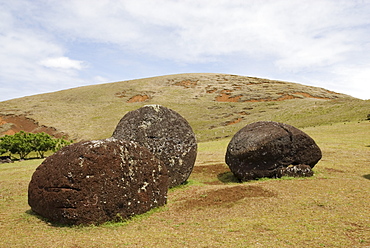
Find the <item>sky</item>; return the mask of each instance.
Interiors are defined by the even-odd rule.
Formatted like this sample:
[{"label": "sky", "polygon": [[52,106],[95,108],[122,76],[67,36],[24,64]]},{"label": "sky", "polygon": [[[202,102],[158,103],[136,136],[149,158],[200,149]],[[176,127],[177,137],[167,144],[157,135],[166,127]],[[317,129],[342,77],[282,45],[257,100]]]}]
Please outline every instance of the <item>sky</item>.
[{"label": "sky", "polygon": [[0,0],[0,101],[32,95],[89,85],[181,73],[224,73],[294,82],[323,88],[363,99],[370,99],[370,0],[314,0],[308,1],[294,0],[93,0]]}]

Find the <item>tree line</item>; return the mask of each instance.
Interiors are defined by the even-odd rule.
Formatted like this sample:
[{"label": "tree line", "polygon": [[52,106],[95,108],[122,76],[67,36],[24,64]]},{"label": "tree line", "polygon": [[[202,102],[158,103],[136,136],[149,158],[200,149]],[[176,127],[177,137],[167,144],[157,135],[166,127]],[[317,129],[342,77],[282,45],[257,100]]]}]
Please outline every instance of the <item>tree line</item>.
[{"label": "tree line", "polygon": [[36,152],[37,156],[44,159],[46,152],[51,151],[55,152],[61,148],[72,143],[73,141],[69,141],[62,138],[55,138],[43,132],[41,133],[29,133],[21,131],[13,135],[6,135],[0,138],[0,155],[7,154],[7,152],[11,156],[18,155],[19,159],[24,159],[32,152]]}]

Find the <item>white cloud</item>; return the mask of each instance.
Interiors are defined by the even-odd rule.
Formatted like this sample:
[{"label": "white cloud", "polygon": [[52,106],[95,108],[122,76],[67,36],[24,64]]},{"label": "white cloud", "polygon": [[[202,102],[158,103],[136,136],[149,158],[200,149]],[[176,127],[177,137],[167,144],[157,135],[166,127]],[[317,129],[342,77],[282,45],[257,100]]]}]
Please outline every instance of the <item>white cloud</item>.
[{"label": "white cloud", "polygon": [[[324,78],[322,88],[332,79],[343,77],[343,67],[354,68],[346,74],[352,85],[361,88],[365,82],[357,84],[351,82],[359,80],[349,76],[353,71],[357,75],[368,75],[364,64],[370,64],[370,46],[370,20],[368,16],[370,9],[370,2],[359,1],[314,0],[309,2],[289,0],[247,0],[210,0],[206,1],[188,0],[177,1],[155,0],[104,0],[24,1],[5,1],[5,10],[0,10],[0,78],[1,82],[45,82],[42,84],[74,85],[98,82],[101,74],[107,79],[113,63],[125,64],[127,69],[131,64],[141,68],[149,66],[148,71],[156,71],[160,66],[160,62],[172,63],[171,71],[180,71],[184,63],[191,72],[216,65],[224,72],[252,75],[258,71],[259,76],[268,75],[273,78],[279,74],[279,79],[289,79],[298,74],[312,75],[311,80],[320,81],[319,75]],[[105,59],[101,53],[97,62],[94,56],[96,51],[103,48],[116,53],[114,63],[110,52]],[[338,89],[347,88],[347,81],[338,80]],[[78,48],[72,54],[71,47],[86,44],[80,53]],[[121,68],[116,76],[122,80],[127,79]],[[97,67],[107,71],[103,73],[94,71]],[[260,66],[256,70],[252,70],[256,63]],[[148,61],[155,64],[151,68]],[[242,69],[236,71],[231,66]],[[142,58],[151,58],[145,62]],[[122,56],[121,62],[116,58]],[[129,58],[124,55],[130,54]]]},{"label": "white cloud", "polygon": [[333,81],[333,87],[337,87],[338,91],[352,95],[362,99],[370,99],[370,63],[368,64],[352,66],[342,66],[335,68],[335,71],[333,71],[333,75],[336,75]]},{"label": "white cloud", "polygon": [[[28,2],[17,1],[4,3],[0,11],[0,80],[1,96],[0,100],[4,100],[27,95],[58,90],[62,88],[73,87],[86,82],[78,76],[77,71],[83,69],[85,65],[82,61],[74,60],[63,55],[67,52],[62,44],[56,40],[53,34],[46,32],[28,18],[29,11],[36,7]],[[21,13],[14,14],[18,7]]]},{"label": "white cloud", "polygon": [[298,70],[314,66],[326,66],[346,59],[346,54],[362,44],[360,37],[352,29],[367,20],[368,9],[356,9],[356,1],[350,3],[343,1],[315,1],[311,2],[283,1],[197,1],[193,0],[175,1],[156,1],[148,0],[126,1],[82,1],[75,1],[51,2],[53,10],[44,13],[48,23],[74,38],[89,39],[94,41],[119,45],[123,49],[129,49],[161,58],[190,63],[204,62],[217,60],[219,56],[240,53],[253,58],[273,57],[277,66],[283,70]]},{"label": "white cloud", "polygon": [[48,58],[41,61],[40,60],[40,64],[46,67],[60,69],[71,69],[80,70],[85,67],[84,62],[82,61],[73,60],[67,57],[56,57],[52,58]]}]

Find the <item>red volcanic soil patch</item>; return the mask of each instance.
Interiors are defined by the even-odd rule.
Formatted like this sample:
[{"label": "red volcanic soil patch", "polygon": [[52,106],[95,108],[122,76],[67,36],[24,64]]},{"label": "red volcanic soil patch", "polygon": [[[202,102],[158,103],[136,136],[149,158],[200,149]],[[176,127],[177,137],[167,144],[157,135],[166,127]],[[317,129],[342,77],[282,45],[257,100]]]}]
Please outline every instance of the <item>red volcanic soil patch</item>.
[{"label": "red volcanic soil patch", "polygon": [[285,94],[287,95],[283,95],[276,100],[277,101],[281,101],[293,99],[298,98],[296,97],[291,95]]},{"label": "red volcanic soil patch", "polygon": [[301,95],[306,98],[311,98],[325,100],[330,100],[330,98],[322,97],[320,97],[314,96],[308,93],[302,92],[296,92],[292,95],[288,94],[281,94],[281,97],[280,97],[276,99],[267,98],[263,99],[255,99],[244,101],[247,102],[261,102],[278,101],[282,101],[287,100],[301,98],[293,95],[300,95]]},{"label": "red volcanic soil patch", "polygon": [[187,210],[196,208],[223,207],[227,207],[231,206],[236,202],[245,198],[266,197],[273,197],[277,195],[273,192],[265,189],[260,186],[253,185],[247,186],[241,185],[236,186],[220,188],[217,188],[205,191],[191,193],[194,197],[190,199],[184,198],[181,199],[178,208],[182,210]]},{"label": "red volcanic soil patch", "polygon": [[197,174],[205,174],[210,177],[216,177],[220,174],[227,172],[230,172],[230,169],[226,166],[222,164],[212,164],[210,165],[194,166],[192,173]]},{"label": "red volcanic soil patch", "polygon": [[132,97],[128,100],[127,99],[127,103],[142,102],[143,102],[147,100],[151,98],[147,95],[142,95],[138,94],[140,95],[136,95]]},{"label": "red volcanic soil patch", "polygon": [[[226,164],[220,164],[222,163],[218,164],[212,164],[208,165],[194,166],[192,173],[192,177],[196,179],[197,180],[201,181],[205,184],[210,185],[223,185],[223,184],[232,182],[234,183],[239,182],[237,178],[236,179]],[[209,181],[210,178],[216,179],[218,180],[215,180]]]},{"label": "red volcanic soil patch", "polygon": [[249,115],[251,114],[245,111],[241,111],[243,112],[239,112],[238,114],[243,115]]},{"label": "red volcanic soil patch", "polygon": [[242,121],[242,118],[238,117],[240,118],[236,118],[230,121],[226,122],[225,121],[225,125],[231,125],[236,124]]},{"label": "red volcanic soil patch", "polygon": [[20,131],[23,131],[33,133],[37,133],[44,132],[54,137],[59,138],[68,138],[68,135],[62,132],[57,131],[57,129],[53,127],[49,127],[44,125],[41,125],[36,121],[30,118],[26,117],[22,115],[0,115],[0,136],[3,135],[12,135]]},{"label": "red volcanic soil patch", "polygon": [[181,81],[174,84],[174,85],[178,86],[182,86],[186,88],[194,88],[197,84],[198,81],[184,80],[185,81]]},{"label": "red volcanic soil patch", "polygon": [[217,96],[216,96],[215,100],[219,102],[238,102],[242,96],[242,95],[233,96],[232,97],[230,93],[221,92],[221,94]]}]

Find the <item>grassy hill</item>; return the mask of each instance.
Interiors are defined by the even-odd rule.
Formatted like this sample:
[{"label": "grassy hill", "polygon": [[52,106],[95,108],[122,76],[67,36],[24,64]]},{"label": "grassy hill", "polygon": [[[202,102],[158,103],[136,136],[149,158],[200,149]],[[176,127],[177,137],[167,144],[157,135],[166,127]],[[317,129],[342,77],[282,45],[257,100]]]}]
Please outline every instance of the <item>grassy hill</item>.
[{"label": "grassy hill", "polygon": [[55,128],[54,133],[67,134],[74,140],[84,140],[105,138],[110,137],[116,125],[125,113],[148,104],[159,104],[177,111],[187,119],[193,128],[199,142],[232,136],[238,130],[249,123],[261,120],[269,120],[283,122],[293,125],[299,128],[341,122],[364,120],[369,112],[370,101],[365,101],[324,89],[293,83],[248,77],[222,74],[179,74],[97,85],[87,86],[0,102],[0,134],[9,132],[17,118],[10,119],[9,117],[20,116],[33,119],[39,126],[43,125],[50,129]]},{"label": "grassy hill", "polygon": [[[370,112],[370,101],[365,101],[319,88],[271,80],[220,74],[182,74],[83,87],[0,102],[0,134],[23,128],[36,131],[46,131],[58,135],[67,134],[75,140],[105,138],[110,136],[119,120],[126,112],[148,104],[161,104],[178,112],[190,122],[200,142],[195,166],[187,184],[171,189],[168,194],[168,205],[124,222],[108,223],[98,226],[61,226],[46,221],[32,212],[27,202],[27,190],[31,175],[43,160],[35,159],[0,165],[0,232],[4,238],[0,240],[0,247],[370,247],[370,210],[369,206],[370,186],[370,122],[365,120]],[[238,183],[224,162],[226,147],[232,135],[244,125],[259,120],[272,120],[288,123],[300,128],[314,139],[323,152],[323,157],[314,168],[314,176],[307,178],[264,179]]]}]

